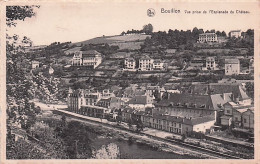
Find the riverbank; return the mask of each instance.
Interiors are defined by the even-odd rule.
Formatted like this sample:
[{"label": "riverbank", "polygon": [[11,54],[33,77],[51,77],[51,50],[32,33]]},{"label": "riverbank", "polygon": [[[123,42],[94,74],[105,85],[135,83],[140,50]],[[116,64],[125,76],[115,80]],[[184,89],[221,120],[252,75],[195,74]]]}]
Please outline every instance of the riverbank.
[{"label": "riverbank", "polygon": [[[127,137],[131,136],[133,139],[137,140],[136,142],[151,144],[152,147],[158,147],[158,149],[166,152],[170,152],[175,153],[181,155],[188,155],[193,157],[191,158],[199,158],[197,159],[203,158],[208,159],[223,158],[225,158],[218,155],[210,153],[206,153],[205,151],[201,151],[197,149],[191,149],[187,147],[182,146],[182,145],[169,142],[166,141],[158,138],[159,137],[155,137],[147,135],[141,135],[125,129],[118,127],[110,125],[106,125],[107,120],[102,120],[102,124],[100,119],[96,118],[89,117],[74,113],[62,110],[55,110],[54,113],[67,116],[70,120],[75,120],[79,121],[83,123],[89,124],[96,127],[102,127],[103,129],[107,129],[110,134],[112,130],[113,131],[118,134],[127,135]],[[165,144],[166,145],[168,146],[166,148]]]}]

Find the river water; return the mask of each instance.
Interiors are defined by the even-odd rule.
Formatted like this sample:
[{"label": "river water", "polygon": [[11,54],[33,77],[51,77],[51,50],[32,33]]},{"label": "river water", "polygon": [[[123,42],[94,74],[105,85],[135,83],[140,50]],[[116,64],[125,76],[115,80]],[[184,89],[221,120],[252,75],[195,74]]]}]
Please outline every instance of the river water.
[{"label": "river water", "polygon": [[142,144],[141,144],[134,142],[129,143],[128,141],[115,139],[101,138],[97,138],[92,142],[92,146],[93,146],[97,149],[101,148],[102,145],[107,145],[110,143],[114,143],[119,147],[120,155],[121,153],[121,158],[128,159],[190,159],[193,157],[185,156],[168,152],[164,152],[162,151],[156,150],[148,145]]}]

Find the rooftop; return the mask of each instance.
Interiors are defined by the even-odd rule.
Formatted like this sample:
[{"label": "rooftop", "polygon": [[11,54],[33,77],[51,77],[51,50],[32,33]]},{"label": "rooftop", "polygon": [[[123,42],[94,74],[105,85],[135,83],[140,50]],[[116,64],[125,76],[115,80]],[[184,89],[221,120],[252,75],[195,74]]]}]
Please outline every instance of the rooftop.
[{"label": "rooftop", "polygon": [[195,84],[191,86],[191,93],[194,94],[206,95],[207,94],[215,94],[232,93],[234,97],[235,98],[243,99],[247,99],[249,98],[248,96],[242,87],[239,83],[211,83],[209,84]]},{"label": "rooftop", "polygon": [[225,59],[225,64],[239,64],[239,59]]},{"label": "rooftop", "polygon": [[209,95],[198,95],[182,93],[183,94],[174,93],[170,93],[169,95],[168,93],[168,98],[161,100],[158,104],[157,102],[156,106],[175,106],[201,109],[212,110],[217,110],[221,109],[221,106],[218,104],[224,104],[226,101],[222,98],[221,94]]}]

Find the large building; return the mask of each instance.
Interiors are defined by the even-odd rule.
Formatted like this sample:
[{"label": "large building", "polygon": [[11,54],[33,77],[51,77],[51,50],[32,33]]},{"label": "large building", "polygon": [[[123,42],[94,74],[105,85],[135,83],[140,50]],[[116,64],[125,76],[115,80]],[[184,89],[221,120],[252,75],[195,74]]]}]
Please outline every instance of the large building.
[{"label": "large building", "polygon": [[222,105],[227,102],[228,102],[229,99],[225,98],[222,94],[209,95],[200,95],[181,93],[182,94],[175,93],[174,93],[166,95],[161,101],[156,104],[155,105],[156,109],[159,111],[166,113],[169,115],[184,118],[193,118],[202,117],[206,116],[214,118],[216,121],[217,117],[217,113],[222,109]]},{"label": "large building", "polygon": [[230,34],[229,32],[231,39],[232,37],[239,38],[241,37],[241,32],[242,34],[241,30],[232,30],[231,32],[230,30]]},{"label": "large building", "polygon": [[75,66],[86,66],[92,68],[96,69],[95,68],[100,64],[101,64],[102,60],[102,56],[101,53],[100,53],[95,50],[89,50],[87,51],[79,51],[75,52],[72,60],[72,65]]},{"label": "large building", "polygon": [[240,74],[240,63],[239,59],[225,59],[225,75],[236,75]]},{"label": "large building", "polygon": [[72,65],[75,66],[82,66],[82,55],[81,51],[76,51],[74,54],[73,58],[72,59]]},{"label": "large building", "polygon": [[153,107],[153,97],[149,95],[137,95],[135,96],[127,102],[128,106],[132,108],[142,110],[143,110],[144,112],[145,108],[149,107]]},{"label": "large building", "polygon": [[144,71],[148,71],[153,70],[153,67],[154,59],[153,59],[148,56],[144,56],[140,58],[139,61],[139,70]]},{"label": "large building", "polygon": [[144,112],[138,112],[135,114],[140,115],[141,119],[141,120],[146,127],[149,127],[154,128],[159,130],[163,130],[169,132],[179,134],[186,134],[193,131],[205,133],[207,129],[209,129],[213,126],[214,126],[215,121],[213,117],[207,117],[187,118],[183,118],[175,116],[169,116],[171,115],[156,113],[148,114]]},{"label": "large building", "polygon": [[214,33],[202,33],[204,34],[199,34],[199,39],[197,40],[201,43],[213,42],[217,42],[218,40],[217,35]]}]

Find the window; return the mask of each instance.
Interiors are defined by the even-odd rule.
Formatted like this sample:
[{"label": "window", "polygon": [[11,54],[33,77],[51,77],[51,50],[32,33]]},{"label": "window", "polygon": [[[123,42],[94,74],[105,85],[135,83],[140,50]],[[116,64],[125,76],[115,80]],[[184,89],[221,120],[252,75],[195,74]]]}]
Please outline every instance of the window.
[{"label": "window", "polygon": [[246,123],[247,122],[245,118],[244,119],[244,123]]},{"label": "window", "polygon": [[236,116],[235,119],[236,123],[238,120],[238,118]]},{"label": "window", "polygon": [[230,110],[227,110],[227,113],[230,114]]}]

